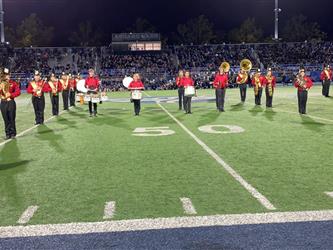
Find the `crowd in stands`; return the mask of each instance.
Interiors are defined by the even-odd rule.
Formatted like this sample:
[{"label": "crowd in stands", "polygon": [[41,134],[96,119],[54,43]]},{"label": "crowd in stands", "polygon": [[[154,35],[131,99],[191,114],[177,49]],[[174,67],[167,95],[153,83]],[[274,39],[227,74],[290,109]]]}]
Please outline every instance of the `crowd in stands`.
[{"label": "crowd in stands", "polygon": [[215,73],[223,61],[229,62],[232,67],[230,74],[230,82],[234,83],[239,68],[239,64],[242,59],[247,58],[251,60],[255,69],[259,68],[264,69],[268,67],[272,67],[280,82],[287,84],[292,81],[294,75],[300,65],[304,65],[310,71],[320,71],[323,63],[329,63],[333,61],[333,43],[327,42],[313,43],[309,42],[301,43],[242,44],[238,45],[223,44],[219,45],[185,46],[170,46],[159,52],[142,52],[116,53],[110,48],[103,47],[87,48],[18,48],[0,47],[0,66],[9,67],[14,74],[24,82],[28,81],[33,71],[37,69],[46,76],[53,72],[59,75],[64,72],[85,74],[90,67],[96,69],[102,81],[102,86],[110,91],[118,91],[123,90],[122,79],[136,72],[140,73],[148,89],[175,89],[175,79],[179,69],[189,69],[199,88],[211,88],[210,82],[213,80]]}]

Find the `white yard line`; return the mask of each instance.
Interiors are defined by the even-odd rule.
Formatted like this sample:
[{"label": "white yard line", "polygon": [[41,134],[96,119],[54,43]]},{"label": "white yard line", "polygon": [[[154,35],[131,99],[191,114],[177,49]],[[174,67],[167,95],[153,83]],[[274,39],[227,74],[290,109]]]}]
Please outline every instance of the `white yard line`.
[{"label": "white yard line", "polygon": [[[34,126],[28,129],[23,131],[18,134],[17,134],[16,138],[22,137],[23,136],[29,132],[35,129],[41,125],[34,125]],[[1,143],[0,142],[0,147],[5,145],[6,144],[10,142],[15,139],[10,139],[5,141]],[[56,116],[53,116],[44,121],[44,123],[48,123],[50,121],[56,118]],[[58,114],[60,115],[66,112],[65,109],[64,111],[62,111]]]},{"label": "white yard line", "polygon": [[72,235],[94,233],[123,232],[132,231],[155,230],[182,228],[191,228],[221,226],[250,225],[281,223],[310,222],[333,221],[333,210],[327,210],[325,211],[286,212],[270,213],[246,214],[203,216],[168,218],[146,219],[115,221],[110,221],[90,223],[77,223],[45,225],[19,226],[0,227],[0,238],[29,237],[45,236],[68,235]]},{"label": "white yard line", "polygon": [[332,198],[333,198],[333,192],[325,192],[325,194]]},{"label": "white yard line", "polygon": [[116,202],[112,201],[110,202],[108,202],[105,204],[104,213],[103,219],[106,220],[112,219],[114,217],[116,208]]},{"label": "white yard line", "polygon": [[183,210],[184,208],[184,213],[188,215],[193,215],[197,214],[196,210],[191,200],[192,199],[187,198],[183,197],[185,198],[180,198],[181,203],[182,201]]},{"label": "white yard line", "polygon": [[213,158],[236,180],[255,198],[267,209],[270,210],[274,210],[276,209],[272,203],[263,195],[256,189],[250,184],[239,174],[229,165],[216,153],[194,134],[182,123],[165,108],[161,104],[157,102],[157,105],[163,110],[191,137]]},{"label": "white yard line", "polygon": [[17,222],[19,224],[24,224],[28,223],[35,213],[37,211],[38,207],[39,206],[29,206],[23,213]]}]

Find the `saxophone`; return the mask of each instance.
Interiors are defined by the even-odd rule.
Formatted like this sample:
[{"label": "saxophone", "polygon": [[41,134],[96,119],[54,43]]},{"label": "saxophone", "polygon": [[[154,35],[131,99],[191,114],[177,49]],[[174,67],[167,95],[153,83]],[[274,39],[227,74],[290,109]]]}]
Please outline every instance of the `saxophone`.
[{"label": "saxophone", "polygon": [[326,77],[326,81],[330,80],[330,75],[328,70],[324,70],[325,75]]},{"label": "saxophone", "polygon": [[298,73],[296,80],[297,79],[296,81],[298,82],[299,86],[305,90],[306,90],[306,82],[303,76],[302,78]]},{"label": "saxophone", "polygon": [[267,80],[268,82],[267,86],[268,92],[270,97],[272,97],[273,93],[273,88],[272,84],[273,78],[272,76],[267,76]]},{"label": "saxophone", "polygon": [[7,95],[11,93],[9,92],[10,88],[10,84],[9,81],[5,80],[2,80],[1,84],[0,85],[0,89],[2,92],[1,99],[7,99]]},{"label": "saxophone", "polygon": [[260,78],[256,76],[255,77],[255,88],[254,86],[255,95],[258,95],[259,91],[259,88],[261,88]]}]

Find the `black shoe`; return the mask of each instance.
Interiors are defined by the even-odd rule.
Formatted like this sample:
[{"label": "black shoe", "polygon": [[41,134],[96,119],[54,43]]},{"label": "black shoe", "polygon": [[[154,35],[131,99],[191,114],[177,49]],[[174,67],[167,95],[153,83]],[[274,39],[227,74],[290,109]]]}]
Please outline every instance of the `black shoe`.
[{"label": "black shoe", "polygon": [[94,116],[95,117],[97,117],[97,113],[95,111]]},{"label": "black shoe", "polygon": [[93,115],[91,112],[89,116],[92,117]]},{"label": "black shoe", "polygon": [[14,139],[16,138],[16,135],[13,135],[9,138]]},{"label": "black shoe", "polygon": [[7,136],[6,135],[5,140],[7,140],[11,139],[11,136]]}]

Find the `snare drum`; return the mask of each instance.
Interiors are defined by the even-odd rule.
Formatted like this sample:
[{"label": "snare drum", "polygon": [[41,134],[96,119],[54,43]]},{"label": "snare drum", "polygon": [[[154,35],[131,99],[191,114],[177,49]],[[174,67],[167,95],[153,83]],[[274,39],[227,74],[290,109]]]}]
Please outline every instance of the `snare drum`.
[{"label": "snare drum", "polygon": [[100,101],[100,97],[97,95],[93,95],[91,99],[91,102],[94,103],[99,103]]},{"label": "snare drum", "polygon": [[90,102],[91,100],[91,96],[89,95],[85,95],[84,98],[84,102]]},{"label": "snare drum", "polygon": [[185,88],[185,94],[183,95],[188,96],[190,97],[195,96],[195,88],[193,86],[189,86]]},{"label": "snare drum", "polygon": [[133,92],[132,90],[131,97],[133,100],[141,100],[142,98],[142,92],[139,90],[134,90]]}]

